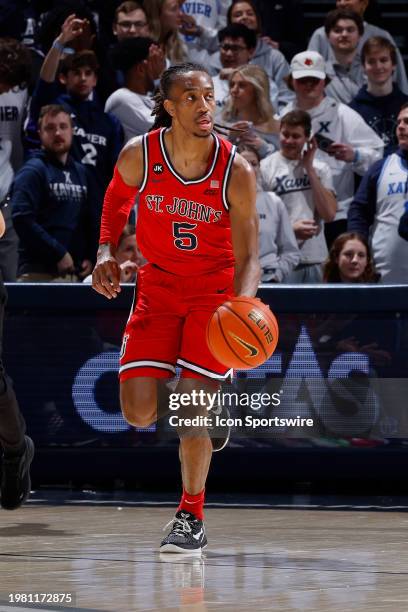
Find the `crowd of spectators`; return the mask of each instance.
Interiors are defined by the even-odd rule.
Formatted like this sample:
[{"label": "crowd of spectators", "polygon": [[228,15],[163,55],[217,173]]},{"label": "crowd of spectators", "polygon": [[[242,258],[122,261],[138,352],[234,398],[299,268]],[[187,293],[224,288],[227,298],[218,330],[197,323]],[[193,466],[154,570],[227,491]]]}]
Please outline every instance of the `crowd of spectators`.
[{"label": "crowd of spectators", "polygon": [[[103,197],[122,146],[131,138],[150,130],[158,78],[167,66],[188,60],[203,64],[213,77],[217,124],[253,167],[257,177],[257,206],[260,224],[259,245],[263,283],[367,282],[408,283],[408,84],[403,58],[390,32],[364,20],[370,9],[369,0],[335,0],[323,23],[307,40],[300,0],[140,0],[98,2],[91,0],[1,2],[0,37],[0,200],[7,230],[0,244],[0,271],[5,281],[89,281],[96,254]],[[138,203],[122,235],[123,251],[118,250],[123,281],[131,281],[144,260],[137,248],[133,231]]]}]

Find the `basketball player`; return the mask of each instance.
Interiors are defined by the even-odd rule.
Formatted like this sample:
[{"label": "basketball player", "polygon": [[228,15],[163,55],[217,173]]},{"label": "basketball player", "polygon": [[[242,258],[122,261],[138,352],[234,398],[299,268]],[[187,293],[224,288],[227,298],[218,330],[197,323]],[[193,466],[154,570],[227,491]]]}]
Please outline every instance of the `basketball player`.
[{"label": "basketball player", "polygon": [[[97,261],[93,274],[93,288],[109,299],[115,298],[120,290],[119,279],[120,270],[115,258],[115,246],[135,197],[139,193],[137,240],[140,250],[148,262],[138,273],[135,304],[125,330],[120,363],[120,392],[122,412],[126,420],[134,426],[145,427],[156,420],[158,389],[158,381],[174,376],[176,363],[183,370],[176,392],[189,393],[195,390],[214,392],[218,380],[224,379],[228,369],[215,360],[206,345],[205,334],[208,320],[215,309],[233,295],[255,296],[260,276],[257,247],[256,183],[252,167],[235,152],[235,147],[214,133],[215,100],[212,80],[204,67],[188,63],[170,67],[162,75],[154,113],[156,119],[151,132],[128,142],[121,153],[111,182],[105,196]],[[203,522],[204,490],[212,453],[212,444],[206,430],[179,429],[183,494],[169,534],[161,543],[160,552],[180,552],[201,551],[207,543]],[[191,405],[183,411],[190,416],[207,413],[205,406],[198,409]]]},{"label": "basketball player", "polygon": [[[5,509],[12,510],[20,507],[29,495],[31,483],[29,470],[34,453],[34,443],[25,433],[25,422],[20,411],[10,378],[6,375],[1,359],[2,337],[4,309],[7,298],[7,293],[3,283],[2,275],[0,272],[0,443],[3,451],[2,455],[1,476],[1,506]],[[2,212],[0,207],[0,238],[5,234],[6,226]],[[1,206],[7,205],[3,201]]]}]

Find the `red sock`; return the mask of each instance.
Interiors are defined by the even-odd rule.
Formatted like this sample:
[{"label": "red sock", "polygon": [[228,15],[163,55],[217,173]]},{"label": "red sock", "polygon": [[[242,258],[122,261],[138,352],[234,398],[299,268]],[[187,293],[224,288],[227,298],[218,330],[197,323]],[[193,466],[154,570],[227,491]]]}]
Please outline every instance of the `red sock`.
[{"label": "red sock", "polygon": [[203,520],[204,516],[203,510],[205,494],[205,488],[199,494],[193,495],[189,494],[183,487],[183,492],[181,500],[177,511],[183,510],[192,513],[198,520]]}]

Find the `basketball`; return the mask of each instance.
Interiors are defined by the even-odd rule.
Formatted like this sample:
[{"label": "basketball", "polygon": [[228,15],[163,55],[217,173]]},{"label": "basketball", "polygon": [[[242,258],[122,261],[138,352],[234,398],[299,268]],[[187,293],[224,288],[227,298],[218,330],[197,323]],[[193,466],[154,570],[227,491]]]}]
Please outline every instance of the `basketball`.
[{"label": "basketball", "polygon": [[219,306],[210,319],[207,328],[207,344],[214,357],[225,366],[236,369],[251,369],[263,364],[273,353],[277,345],[279,333],[277,320],[271,310],[257,298],[239,296]]}]

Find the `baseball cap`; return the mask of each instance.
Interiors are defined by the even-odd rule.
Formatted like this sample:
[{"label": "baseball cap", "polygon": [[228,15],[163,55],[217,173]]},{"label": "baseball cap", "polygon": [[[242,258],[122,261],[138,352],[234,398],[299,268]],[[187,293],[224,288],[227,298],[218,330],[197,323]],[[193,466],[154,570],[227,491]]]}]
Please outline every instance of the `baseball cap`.
[{"label": "baseball cap", "polygon": [[314,77],[320,79],[326,79],[325,62],[323,58],[319,53],[312,51],[304,51],[294,56],[291,62],[290,68],[290,72],[293,79],[298,79],[308,77]]}]

